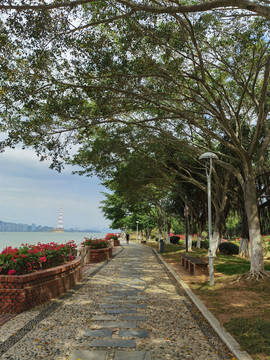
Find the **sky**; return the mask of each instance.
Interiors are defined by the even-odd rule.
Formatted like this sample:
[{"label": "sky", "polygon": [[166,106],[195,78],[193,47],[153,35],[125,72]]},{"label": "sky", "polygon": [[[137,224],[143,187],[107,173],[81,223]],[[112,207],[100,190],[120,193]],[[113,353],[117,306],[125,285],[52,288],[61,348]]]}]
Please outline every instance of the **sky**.
[{"label": "sky", "polygon": [[13,149],[7,148],[4,153],[0,153],[0,220],[6,222],[33,224],[45,226],[57,227],[60,208],[63,210],[63,227],[67,229],[71,228],[104,230],[109,228],[109,221],[104,218],[99,208],[101,200],[106,198],[101,192],[109,192],[100,183],[99,179],[95,177],[88,177],[70,174],[74,170],[71,166],[59,173],[54,170],[49,169],[49,161],[40,162],[34,151],[30,149],[22,150],[21,148]]}]

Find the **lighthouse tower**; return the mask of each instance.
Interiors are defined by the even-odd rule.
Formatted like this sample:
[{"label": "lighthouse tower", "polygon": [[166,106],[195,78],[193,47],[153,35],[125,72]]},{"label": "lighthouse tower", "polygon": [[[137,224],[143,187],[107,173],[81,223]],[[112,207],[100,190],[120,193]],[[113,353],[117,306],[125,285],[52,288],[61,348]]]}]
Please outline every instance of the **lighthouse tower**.
[{"label": "lighthouse tower", "polygon": [[59,218],[58,221],[57,232],[64,232],[63,227],[63,217],[62,208],[60,208]]}]

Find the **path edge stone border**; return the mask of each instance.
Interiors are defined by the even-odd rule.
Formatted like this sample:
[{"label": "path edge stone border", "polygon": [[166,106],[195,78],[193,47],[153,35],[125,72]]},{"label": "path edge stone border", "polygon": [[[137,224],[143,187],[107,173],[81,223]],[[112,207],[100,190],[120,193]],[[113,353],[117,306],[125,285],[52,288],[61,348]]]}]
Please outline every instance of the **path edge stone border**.
[{"label": "path edge stone border", "polygon": [[229,349],[238,360],[254,360],[246,351],[242,351],[239,343],[233,338],[231,334],[226,331],[226,330],[214,316],[207,308],[198,298],[191,290],[187,284],[181,279],[171,267],[167,264],[156,250],[152,248],[163,264],[173,276],[177,282],[178,282],[195,305],[209,323],[213,329],[227,346]]}]

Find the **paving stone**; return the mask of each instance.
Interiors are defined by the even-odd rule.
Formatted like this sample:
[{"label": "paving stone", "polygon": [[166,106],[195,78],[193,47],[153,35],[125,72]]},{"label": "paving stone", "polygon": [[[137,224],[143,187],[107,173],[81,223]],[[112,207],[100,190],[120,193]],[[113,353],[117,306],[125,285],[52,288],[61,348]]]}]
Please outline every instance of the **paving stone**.
[{"label": "paving stone", "polygon": [[115,300],[113,301],[117,300],[121,300],[124,299],[124,296],[110,296],[102,298],[105,300]]},{"label": "paving stone", "polygon": [[115,351],[114,358],[112,359],[117,360],[151,360],[151,355],[149,351],[128,351],[130,352],[122,351]]},{"label": "paving stone", "polygon": [[129,296],[128,300],[129,299],[135,300],[135,299],[139,300],[143,300],[147,299],[147,297],[143,295],[138,295],[140,296]]},{"label": "paving stone", "polygon": [[92,318],[92,320],[109,321],[107,320],[117,320],[117,315],[110,315],[100,314],[102,315],[97,314],[99,315],[94,315]]},{"label": "paving stone", "polygon": [[144,304],[126,304],[125,307],[128,308],[138,308],[145,309],[147,306]]},{"label": "paving stone", "polygon": [[135,309],[130,309],[120,308],[122,309],[118,308],[120,309],[106,309],[107,314],[134,314],[138,311]]},{"label": "paving stone", "polygon": [[105,360],[106,356],[106,351],[100,350],[91,351],[89,350],[73,350],[69,356],[69,360],[79,360],[77,359],[86,360]]},{"label": "paving stone", "polygon": [[118,308],[120,307],[119,303],[115,304],[117,303],[112,303],[110,304],[101,304],[100,303],[99,308],[107,309],[105,308]]},{"label": "paving stone", "polygon": [[148,317],[147,316],[139,315],[126,315],[121,319],[124,320],[139,321],[147,321],[148,319]]},{"label": "paving stone", "polygon": [[135,340],[131,339],[127,340],[123,339],[108,339],[110,340],[102,339],[95,339],[90,342],[90,346],[95,347],[115,347],[120,348],[118,347],[125,348],[134,348],[136,347],[136,343]]},{"label": "paving stone", "polygon": [[113,332],[113,330],[107,329],[99,329],[97,330],[85,330],[84,336],[89,337],[103,337],[101,338],[107,337],[111,337]]},{"label": "paving stone", "polygon": [[142,292],[140,291],[141,292],[137,291],[139,292],[135,291],[121,291],[117,292],[112,293],[116,296],[135,296],[140,294]]},{"label": "paving stone", "polygon": [[103,327],[101,328],[124,328],[122,329],[132,328],[132,329],[137,327],[137,325],[135,321],[134,322],[130,321],[129,322],[125,321],[112,321],[108,322],[102,322],[102,324],[100,324],[95,322],[91,323],[94,325],[97,324],[101,326]]},{"label": "paving stone", "polygon": [[121,330],[119,334],[119,336],[124,337],[141,338],[149,338],[149,332],[146,330]]}]

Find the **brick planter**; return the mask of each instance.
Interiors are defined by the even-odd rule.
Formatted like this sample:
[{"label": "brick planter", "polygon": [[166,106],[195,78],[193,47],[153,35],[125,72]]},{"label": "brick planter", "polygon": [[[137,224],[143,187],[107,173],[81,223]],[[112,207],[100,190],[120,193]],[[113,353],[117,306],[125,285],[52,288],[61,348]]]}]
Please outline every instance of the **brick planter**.
[{"label": "brick planter", "polygon": [[60,296],[76,284],[82,278],[81,257],[79,257],[69,263],[65,264],[53,268],[19,276],[0,275],[0,312],[5,313],[19,313],[34,307],[56,297]]},{"label": "brick planter", "polygon": [[113,242],[114,242],[114,246],[119,246],[120,244],[120,243],[119,239],[114,239]]},{"label": "brick planter", "polygon": [[91,249],[90,254],[90,262],[98,262],[106,260],[112,257],[112,248],[105,248],[101,249]]}]

